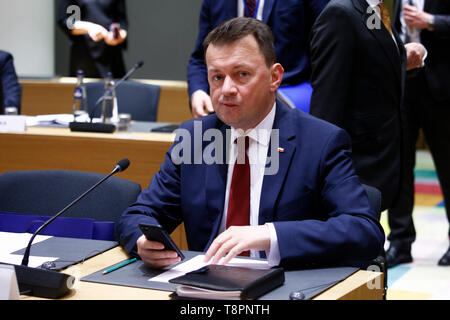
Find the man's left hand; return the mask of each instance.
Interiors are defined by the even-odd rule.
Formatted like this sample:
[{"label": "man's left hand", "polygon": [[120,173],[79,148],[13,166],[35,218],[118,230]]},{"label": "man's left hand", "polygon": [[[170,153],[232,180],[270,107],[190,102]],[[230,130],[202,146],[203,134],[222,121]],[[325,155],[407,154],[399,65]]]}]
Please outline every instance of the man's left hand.
[{"label": "man's left hand", "polygon": [[109,31],[104,39],[105,43],[108,45],[112,46],[116,46],[122,43],[126,40],[127,35],[127,31],[122,29],[120,29],[118,33],[118,37],[116,38],[114,38],[114,33],[111,31]]},{"label": "man's left hand", "polygon": [[407,5],[406,4],[403,8],[403,13],[405,21],[405,22],[409,27],[413,27],[421,29],[425,29],[427,28],[430,21],[431,15],[425,12],[420,10],[413,6]]},{"label": "man's left hand", "polygon": [[415,68],[421,67],[423,63],[423,59],[425,55],[426,51],[425,47],[422,44],[413,42],[411,43],[405,44],[405,46],[407,57],[407,71],[408,71]]}]

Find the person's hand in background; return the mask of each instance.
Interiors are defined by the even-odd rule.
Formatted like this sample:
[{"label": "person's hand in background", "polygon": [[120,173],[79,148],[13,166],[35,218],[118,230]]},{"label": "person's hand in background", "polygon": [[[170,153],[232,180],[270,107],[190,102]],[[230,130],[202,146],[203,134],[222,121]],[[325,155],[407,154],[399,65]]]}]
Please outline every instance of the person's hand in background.
[{"label": "person's hand in background", "polygon": [[205,92],[201,90],[197,90],[192,94],[191,99],[191,112],[194,118],[199,118],[207,115],[214,112],[211,99],[209,95]]}]

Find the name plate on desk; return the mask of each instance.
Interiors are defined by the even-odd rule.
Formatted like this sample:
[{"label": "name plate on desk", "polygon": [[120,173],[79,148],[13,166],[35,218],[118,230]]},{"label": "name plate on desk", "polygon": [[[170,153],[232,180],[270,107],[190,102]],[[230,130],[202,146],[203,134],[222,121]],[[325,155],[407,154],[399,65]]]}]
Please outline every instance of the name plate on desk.
[{"label": "name plate on desk", "polygon": [[15,272],[15,269],[13,265],[0,264],[0,281],[1,285],[0,290],[0,300],[18,300],[20,297],[17,280]]},{"label": "name plate on desk", "polygon": [[0,118],[0,132],[25,132],[26,128],[26,116],[12,115],[1,115]]}]

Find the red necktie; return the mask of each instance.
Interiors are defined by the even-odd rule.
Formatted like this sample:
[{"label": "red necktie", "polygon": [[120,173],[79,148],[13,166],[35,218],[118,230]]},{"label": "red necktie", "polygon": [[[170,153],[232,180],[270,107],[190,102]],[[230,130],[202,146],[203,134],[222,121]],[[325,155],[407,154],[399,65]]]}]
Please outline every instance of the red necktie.
[{"label": "red necktie", "polygon": [[[237,145],[238,155],[234,166],[231,184],[229,194],[226,228],[230,226],[245,226],[250,224],[250,167],[247,152],[249,143],[249,139],[246,135],[245,140],[245,151],[243,150],[244,146],[242,142],[243,137],[237,138]],[[241,253],[241,255],[249,255],[248,251]]]},{"label": "red necktie", "polygon": [[245,0],[247,10],[243,10],[245,11],[245,16],[253,18],[254,17],[254,13],[256,5],[256,0]]}]

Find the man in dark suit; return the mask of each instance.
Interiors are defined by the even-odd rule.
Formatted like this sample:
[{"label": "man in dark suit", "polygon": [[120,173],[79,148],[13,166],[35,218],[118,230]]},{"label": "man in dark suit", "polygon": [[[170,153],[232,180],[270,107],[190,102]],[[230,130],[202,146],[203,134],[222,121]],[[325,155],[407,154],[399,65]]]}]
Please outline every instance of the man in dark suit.
[{"label": "man in dark suit", "polygon": [[185,122],[177,133],[176,141],[167,154],[159,172],[155,174],[148,188],[143,191],[135,203],[121,217],[118,227],[121,243],[128,252],[137,251],[145,263],[154,268],[164,267],[180,261],[175,252],[164,250],[161,243],[146,240],[138,228],[139,223],[158,223],[171,232],[184,221],[189,250],[206,251],[205,261],[225,263],[238,254],[249,251],[252,257],[267,257],[270,264],[294,267],[317,264],[333,264],[353,260],[364,260],[376,257],[383,245],[384,234],[375,214],[370,207],[366,193],[355,174],[350,155],[350,140],[344,130],[296,109],[291,109],[276,100],[276,92],[282,80],[283,68],[275,59],[272,34],[269,27],[258,20],[240,17],[230,20],[213,30],[205,40],[205,54],[210,88],[215,114]]},{"label": "man in dark suit", "polygon": [[[388,220],[391,232],[388,237],[390,244],[386,257],[389,267],[402,263],[412,262],[411,247],[416,235],[412,215],[414,203],[414,169],[416,152],[415,148],[420,128],[422,128],[433,158],[443,193],[447,217],[450,222],[450,143],[448,137],[450,137],[450,43],[450,5],[449,1],[429,0],[397,0],[394,5],[395,27],[405,42],[414,41],[419,41],[424,45],[428,52],[424,67],[412,76],[407,78],[403,111],[403,123],[405,131],[405,144],[403,177],[399,199],[388,213]],[[439,265],[450,265],[450,248],[439,261]]]},{"label": "man in dark suit", "polygon": [[386,7],[377,0],[336,0],[329,3],[318,18],[312,29],[311,52],[312,75],[311,82],[313,89],[310,113],[345,129],[350,135],[352,142],[352,155],[358,175],[362,183],[377,187],[382,192],[382,210],[390,207],[395,200],[398,192],[400,181],[401,155],[400,151],[402,139],[400,117],[400,107],[403,95],[406,70],[420,65],[424,50],[420,45],[414,44],[406,48],[396,32],[391,30]]},{"label": "man in dark suit", "polygon": [[[296,106],[305,111],[309,110],[309,103],[312,89],[309,83],[310,73],[310,66],[308,53],[309,49],[309,35],[312,24],[329,0],[266,0],[262,1],[236,0],[204,0],[201,9],[199,23],[199,31],[194,51],[191,55],[187,71],[188,85],[188,93],[190,98],[191,110],[194,117],[203,116],[213,111],[211,100],[208,94],[209,90],[202,43],[207,34],[222,22],[237,16],[248,16],[256,18],[270,26],[275,38],[275,47],[277,59],[286,70],[281,89],[286,97],[297,102]],[[252,1],[254,7],[250,7]]]},{"label": "man in dark suit", "polygon": [[13,56],[9,53],[4,51],[0,51],[0,114],[4,114],[4,108],[13,106],[17,108],[18,113],[20,113],[21,101],[22,87],[18,80],[13,61]]}]

